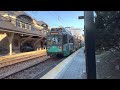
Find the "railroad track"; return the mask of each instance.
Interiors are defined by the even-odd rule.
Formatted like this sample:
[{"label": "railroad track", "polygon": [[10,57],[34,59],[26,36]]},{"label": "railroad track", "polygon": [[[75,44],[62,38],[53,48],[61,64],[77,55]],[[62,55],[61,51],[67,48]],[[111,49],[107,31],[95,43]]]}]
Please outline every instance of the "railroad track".
[{"label": "railroad track", "polygon": [[[8,68],[9,70],[9,67],[14,67],[14,65],[19,65],[18,66],[18,68],[14,68],[5,72],[0,74],[0,79],[3,79],[7,77],[22,71],[28,68],[33,67],[38,64],[50,58],[51,57],[45,56],[43,56],[39,58],[35,58],[40,60],[36,61],[33,59],[31,59],[31,61],[34,60],[32,63],[29,63],[29,60],[27,65],[27,63],[25,62],[27,62],[27,61],[22,62],[16,64],[10,65],[12,66],[5,67],[3,68]],[[26,64],[24,64],[21,66],[18,64],[21,64],[24,63]]]},{"label": "railroad track", "polygon": [[11,74],[10,75],[3,78],[1,79],[38,79],[44,75],[53,68],[57,65],[62,61],[64,60],[64,58],[60,59],[49,58],[43,62],[34,64],[26,68],[22,69],[19,71],[15,73]]},{"label": "railroad track", "polygon": [[18,63],[22,62],[33,59],[44,56],[48,56],[47,55],[45,51],[41,52],[33,51],[34,52],[29,52],[16,55],[11,56],[3,57],[0,58],[0,68],[7,66],[8,66]]},{"label": "railroad track", "polygon": [[[0,57],[0,79],[6,79],[12,76],[16,76],[18,74],[20,77],[20,75],[24,74],[24,71],[28,70],[31,73],[27,74],[30,75],[32,73],[34,74],[29,78],[27,79],[37,79],[46,73],[54,67],[60,62],[64,59],[60,59],[50,58],[50,57],[46,55],[46,51],[42,51],[44,52],[31,52],[24,54],[19,54],[18,56],[18,53],[15,57],[14,55],[10,57],[5,57],[3,58],[2,56],[2,60]],[[29,70],[32,68],[37,68],[35,67],[39,67],[39,69]],[[26,75],[21,76],[24,78],[25,78],[24,76]],[[36,71],[35,75],[34,72],[34,71]],[[42,66],[39,65],[43,64]],[[18,73],[22,73],[22,74],[20,74]],[[46,63],[48,64],[44,64],[45,63]],[[44,69],[41,69],[42,68]]]},{"label": "railroad track", "polygon": [[[5,57],[0,58],[0,68],[1,72],[0,75],[0,79],[2,79],[6,77],[21,71],[33,66],[50,58],[51,57],[47,56],[45,51],[43,52],[36,52],[38,53],[34,52],[24,54],[20,54],[15,56],[14,55],[10,57],[6,57],[4,58]],[[28,62],[31,61],[34,63],[29,63],[24,65],[24,66],[17,68],[15,68],[5,72],[5,70],[2,74],[2,70],[6,69],[4,68],[9,68],[15,65],[18,65],[19,67],[19,64],[27,62]],[[36,60],[37,59],[39,60]]]}]

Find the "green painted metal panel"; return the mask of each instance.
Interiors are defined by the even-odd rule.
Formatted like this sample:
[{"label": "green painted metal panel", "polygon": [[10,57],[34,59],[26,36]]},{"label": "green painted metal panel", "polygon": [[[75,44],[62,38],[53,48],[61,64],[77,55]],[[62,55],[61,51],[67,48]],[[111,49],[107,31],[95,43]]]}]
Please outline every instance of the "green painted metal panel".
[{"label": "green painted metal panel", "polygon": [[70,54],[69,45],[68,44],[64,44],[63,47],[63,52],[64,56],[69,56]]},{"label": "green painted metal panel", "polygon": [[69,56],[70,55],[70,51],[64,51],[64,56]]},{"label": "green painted metal panel", "polygon": [[60,49],[56,46],[51,46],[48,50],[48,52],[54,52],[52,53],[58,52],[62,52],[62,49]]}]

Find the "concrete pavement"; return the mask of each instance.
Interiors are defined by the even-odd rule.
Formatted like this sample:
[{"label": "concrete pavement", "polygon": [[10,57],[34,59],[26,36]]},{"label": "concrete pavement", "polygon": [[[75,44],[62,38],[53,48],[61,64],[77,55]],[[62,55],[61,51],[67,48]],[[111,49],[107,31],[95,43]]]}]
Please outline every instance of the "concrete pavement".
[{"label": "concrete pavement", "polygon": [[55,67],[42,77],[39,79],[86,79],[86,71],[85,58],[84,51],[84,47],[83,47],[71,55]]}]

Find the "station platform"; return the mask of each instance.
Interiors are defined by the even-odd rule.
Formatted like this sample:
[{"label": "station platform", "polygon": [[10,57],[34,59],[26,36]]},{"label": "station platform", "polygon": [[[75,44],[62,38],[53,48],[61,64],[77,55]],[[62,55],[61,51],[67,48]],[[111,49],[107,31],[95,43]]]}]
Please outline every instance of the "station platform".
[{"label": "station platform", "polygon": [[39,79],[86,79],[86,67],[85,63],[86,65],[85,60],[84,47],[81,48],[74,53],[68,57],[55,67],[42,77]]},{"label": "station platform", "polygon": [[47,54],[46,51],[46,49],[44,49],[42,50],[32,51],[28,52],[24,52],[16,54],[10,55],[0,56],[0,62],[4,60],[4,61],[7,60],[14,59],[19,57],[23,57],[29,55],[29,56],[33,55],[42,54]]}]

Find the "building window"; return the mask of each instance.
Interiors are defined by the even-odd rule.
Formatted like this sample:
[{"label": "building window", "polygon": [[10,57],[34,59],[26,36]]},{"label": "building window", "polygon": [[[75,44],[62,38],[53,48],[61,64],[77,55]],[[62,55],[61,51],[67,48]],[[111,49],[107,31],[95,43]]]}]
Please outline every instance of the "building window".
[{"label": "building window", "polygon": [[[33,20],[29,17],[25,15],[21,15],[17,17],[18,20],[16,22],[16,26],[24,29],[31,30],[32,28],[32,24],[31,26],[32,21]],[[18,21],[19,20],[21,21]]]},{"label": "building window", "polygon": [[26,25],[26,29],[31,30],[31,25],[27,24]]},{"label": "building window", "polygon": [[17,20],[16,23],[17,28],[18,27],[21,27],[20,23],[21,22]]},{"label": "building window", "polygon": [[31,30],[35,30],[35,27],[33,26],[31,26]]},{"label": "building window", "polygon": [[67,40],[68,40],[66,33],[64,36],[63,34],[63,44],[67,44]]},{"label": "building window", "polygon": [[22,28],[25,28],[25,23],[22,22]]}]

